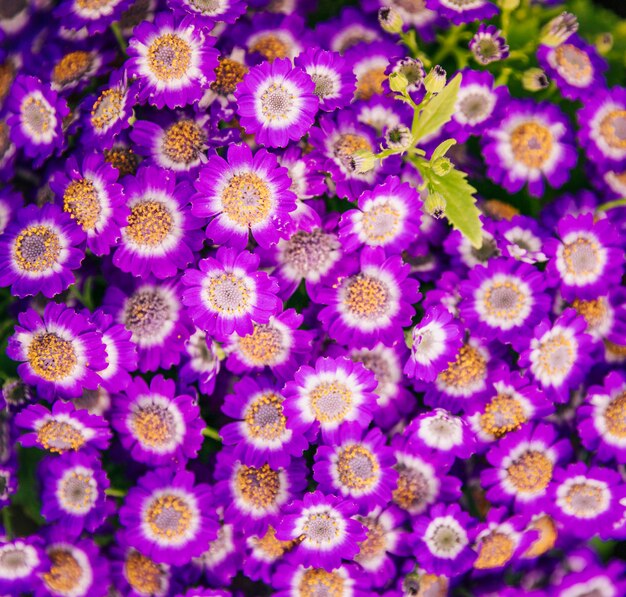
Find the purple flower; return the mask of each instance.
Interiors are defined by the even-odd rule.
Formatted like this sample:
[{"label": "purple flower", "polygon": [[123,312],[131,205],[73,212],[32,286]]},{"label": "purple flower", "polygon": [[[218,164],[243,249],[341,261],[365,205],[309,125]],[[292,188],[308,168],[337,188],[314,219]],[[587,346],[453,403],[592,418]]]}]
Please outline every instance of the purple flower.
[{"label": "purple flower", "polygon": [[195,332],[188,338],[185,344],[185,352],[184,359],[179,371],[181,383],[186,384],[197,382],[201,393],[207,395],[212,394],[215,388],[217,377],[221,369],[221,360],[219,354],[219,348],[216,342],[206,335],[204,331],[196,328]]},{"label": "purple flower", "polygon": [[246,11],[246,2],[239,0],[219,0],[216,2],[198,2],[194,0],[168,0],[167,5],[172,11],[174,15],[191,15],[199,26],[206,27],[210,30],[216,23],[222,22],[231,24],[236,21]]},{"label": "purple flower", "polygon": [[111,24],[118,20],[122,13],[130,4],[132,0],[107,0],[103,2],[89,3],[79,0],[69,0],[59,4],[55,11],[57,17],[69,27],[76,30],[80,30],[84,28],[89,35],[105,31]]},{"label": "purple flower", "polygon": [[487,25],[481,22],[477,31],[469,42],[469,48],[473,55],[475,60],[481,65],[485,65],[502,60],[507,58],[509,54],[509,48],[504,37],[502,36],[502,32],[495,25]]},{"label": "purple flower", "polygon": [[235,332],[241,336],[253,333],[253,323],[267,324],[271,316],[278,314],[283,304],[277,296],[279,284],[264,272],[258,272],[259,257],[252,253],[227,247],[220,247],[215,256],[199,261],[199,270],[188,269],[182,279],[185,289],[182,297],[190,316],[198,327],[222,341]]},{"label": "purple flower", "polygon": [[25,538],[17,538],[12,541],[7,541],[0,544],[0,592],[17,595],[25,591],[30,591],[34,588],[38,589],[41,582],[41,575],[48,566],[48,559],[41,545],[41,538],[36,535]]},{"label": "purple flower", "polygon": [[316,87],[310,76],[300,68],[292,66],[289,59],[278,59],[271,62],[265,62],[251,69],[244,77],[235,92],[241,124],[248,134],[255,134],[258,143],[272,147],[285,147],[289,141],[299,141],[311,127],[319,104],[319,99],[315,93]]}]

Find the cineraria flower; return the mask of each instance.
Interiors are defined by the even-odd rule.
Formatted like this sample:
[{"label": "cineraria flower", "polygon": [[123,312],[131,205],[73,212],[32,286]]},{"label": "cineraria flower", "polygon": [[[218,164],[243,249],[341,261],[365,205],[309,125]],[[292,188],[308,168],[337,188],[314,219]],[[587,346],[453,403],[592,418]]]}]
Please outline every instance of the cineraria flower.
[{"label": "cineraria flower", "polygon": [[493,468],[486,469],[480,474],[481,485],[486,489],[486,497],[492,504],[513,504],[515,510],[531,513],[536,513],[547,504],[551,482],[557,465],[568,459],[572,451],[570,441],[566,439],[560,439],[554,427],[544,424],[526,425],[500,439],[497,445],[489,450],[486,454],[487,459]]},{"label": "cineraria flower", "polygon": [[130,5],[130,0],[69,0],[59,4],[55,10],[57,18],[78,30],[85,28],[88,34],[91,35],[105,31],[111,25],[118,20],[122,12]]},{"label": "cineraria flower", "polygon": [[52,44],[48,51],[50,56],[49,71],[50,88],[62,95],[68,96],[72,93],[77,93],[81,91],[97,78],[107,72],[107,65],[115,59],[115,52],[97,43],[90,48],[82,44],[68,51],[61,47]]},{"label": "cineraria flower", "polygon": [[557,232],[560,239],[548,239],[545,244],[546,254],[551,258],[548,265],[548,273],[560,281],[560,292],[566,300],[581,299],[594,299],[620,284],[623,270],[624,252],[615,229],[607,219],[595,220],[593,214],[587,213],[576,216],[568,214],[557,222]]},{"label": "cineraria flower", "polygon": [[216,256],[201,260],[198,265],[199,270],[189,268],[181,279],[185,288],[182,296],[183,302],[188,308],[188,313],[198,327],[220,340],[224,340],[233,333],[243,336],[254,332],[253,323],[267,324],[271,316],[278,314],[283,304],[277,296],[278,290],[278,283],[266,273],[258,271],[260,259],[256,254],[223,246],[218,249]]},{"label": "cineraria flower", "polygon": [[320,48],[309,48],[294,59],[295,66],[300,68],[306,72],[315,84],[314,93],[319,99],[319,109],[328,112],[343,108],[350,104],[354,94],[356,79],[345,58],[337,53],[324,50]]},{"label": "cineraria flower", "polygon": [[502,36],[502,32],[495,25],[487,25],[481,22],[477,31],[469,42],[469,48],[477,62],[482,65],[486,65],[495,62],[506,59],[509,54],[509,48],[504,37]]},{"label": "cineraria flower", "polygon": [[320,102],[315,92],[316,86],[311,77],[300,68],[293,67],[289,59],[278,59],[271,62],[265,62],[250,69],[236,89],[235,94],[241,124],[248,134],[255,134],[258,143],[272,147],[285,147],[290,140],[299,141],[312,125]]},{"label": "cineraria flower", "polygon": [[545,320],[535,327],[529,348],[521,354],[518,363],[520,367],[528,367],[531,374],[549,396],[558,402],[567,402],[569,395],[569,390],[575,388],[583,378],[592,363],[593,338],[585,333],[586,321],[572,309],[566,309],[553,324]]},{"label": "cineraria flower", "polygon": [[30,431],[19,437],[19,443],[26,447],[38,447],[53,453],[63,454],[68,451],[76,451],[91,448],[102,450],[107,449],[111,437],[111,433],[107,421],[102,417],[90,414],[84,410],[77,410],[73,403],[58,400],[53,403],[51,410],[42,404],[36,404],[30,405],[20,411],[15,417],[15,427]]},{"label": "cineraria flower", "polygon": [[486,445],[495,441],[513,431],[517,430],[530,421],[543,419],[554,411],[554,406],[539,389],[530,383],[528,379],[517,371],[511,372],[506,368],[502,368],[495,372],[491,381],[493,392],[484,402],[476,406],[474,412],[468,414],[468,420],[477,440]]},{"label": "cineraria flower", "polygon": [[302,501],[295,501],[285,508],[276,535],[279,540],[300,539],[293,552],[294,562],[301,563],[313,561],[325,570],[330,571],[341,566],[342,560],[351,560],[359,551],[358,543],[366,539],[365,527],[352,517],[356,511],[356,505],[350,501],[345,501],[333,496],[326,496],[319,491],[306,493]]},{"label": "cineraria flower", "polygon": [[271,580],[272,587],[276,587],[275,597],[303,597],[307,595],[315,595],[316,591],[331,591],[339,597],[366,597],[370,594],[364,581],[363,576],[355,565],[342,565],[330,571],[320,567],[315,567],[302,563],[295,566],[290,562],[277,567]]},{"label": "cineraria flower", "polygon": [[284,510],[284,507],[305,489],[308,470],[303,460],[295,458],[285,467],[273,467],[266,463],[260,466],[245,465],[235,457],[234,450],[223,449],[218,453],[215,474],[216,483],[215,488],[216,499],[224,508],[224,520],[229,523],[249,530],[252,534],[263,535],[267,530],[269,524],[276,526]]},{"label": "cineraria flower", "polygon": [[607,341],[622,344],[626,341],[626,288],[618,286],[610,290],[607,295],[588,300],[574,299],[571,304],[575,311],[584,318],[587,324],[586,332],[592,336],[595,341]]},{"label": "cineraria flower", "polygon": [[123,533],[119,533],[116,538],[118,539],[117,544],[122,543],[123,547],[112,547],[112,567],[113,586],[120,591],[126,591],[129,597],[144,597],[149,594],[158,597],[168,597],[174,594],[179,586],[176,576],[173,574],[172,567],[167,564],[157,562],[136,550],[126,546]]},{"label": "cineraria flower", "polygon": [[179,20],[170,13],[163,12],[156,16],[154,23],[144,21],[134,29],[128,48],[129,58],[125,65],[127,74],[140,80],[139,101],[143,103],[147,101],[158,108],[168,107],[173,108],[194,103],[202,97],[203,87],[209,84],[215,77],[214,71],[218,64],[219,52],[212,47],[215,38],[196,29],[192,15]]},{"label": "cineraria flower", "polygon": [[579,420],[578,429],[583,445],[601,461],[616,460],[619,464],[626,463],[626,376],[621,371],[612,371],[605,377],[603,386],[592,386],[589,390],[586,400],[577,410]]},{"label": "cineraria flower", "polygon": [[117,243],[120,235],[120,229],[125,223],[129,212],[125,204],[122,185],[117,184],[118,172],[109,164],[105,162],[102,154],[94,153],[86,155],[80,162],[73,156],[67,159],[64,171],[56,174],[50,181],[50,185],[64,211],[71,216],[87,235],[87,247],[96,255],[104,255],[109,253],[111,247]]},{"label": "cineraria flower", "polygon": [[202,484],[194,485],[194,475],[189,472],[162,467],[139,478],[136,486],[131,488],[119,512],[120,523],[124,529],[125,543],[159,563],[179,565],[187,563],[191,557],[200,556],[206,548],[207,542],[217,538],[218,523],[214,513],[210,487]]},{"label": "cineraria flower", "polygon": [[267,462],[273,468],[286,467],[292,457],[299,457],[309,445],[301,429],[288,427],[283,407],[284,398],[280,390],[271,380],[264,376],[255,377],[245,376],[234,385],[234,394],[226,395],[222,409],[225,414],[238,421],[224,425],[219,432],[225,445],[234,445],[233,455],[245,464],[259,467]]},{"label": "cineraria flower", "polygon": [[380,247],[373,248],[367,247],[361,251],[359,256],[339,264],[340,269],[337,273],[337,283],[316,289],[312,298],[315,302],[326,305],[320,312],[318,316],[324,328],[332,338],[343,344],[371,347],[379,341],[387,345],[403,341],[403,327],[410,325],[414,310],[412,305],[418,302],[421,297],[416,280],[409,278],[410,266],[404,263],[399,255],[385,256],[384,250]]},{"label": "cineraria flower", "polygon": [[134,284],[127,293],[116,287],[108,287],[103,300],[103,309],[113,314],[116,322],[122,324],[132,333],[131,340],[137,349],[138,365],[141,372],[154,371],[161,367],[166,369],[179,362],[186,341],[191,334],[192,327],[188,321],[180,297],[178,284],[172,281],[158,283],[149,279]]},{"label": "cineraria flower", "polygon": [[205,426],[194,398],[187,395],[177,395],[174,381],[165,379],[160,374],[151,380],[150,385],[140,377],[135,377],[123,393],[114,397],[111,419],[113,426],[118,433],[124,449],[128,451],[133,459],[151,466],[157,466],[172,463],[180,466],[189,458],[195,458],[203,442],[202,430]]},{"label": "cineraria flower", "polygon": [[424,447],[428,450],[437,452],[444,458],[448,456],[468,459],[475,450],[475,440],[470,426],[462,419],[443,409],[437,408],[422,414],[408,425],[405,432],[409,437],[409,445],[416,444],[419,448]]},{"label": "cineraria flower", "polygon": [[323,445],[318,447],[313,468],[314,479],[319,483],[319,489],[324,492],[336,494],[357,504],[360,514],[368,514],[376,507],[385,507],[390,500],[397,481],[397,472],[392,468],[395,462],[391,449],[385,446],[386,438],[379,429],[374,429],[365,434],[359,422],[351,422],[343,425],[338,432],[337,437],[332,446]]},{"label": "cineraria flower", "polygon": [[41,540],[37,535],[25,538],[17,538],[12,541],[8,540],[0,544],[0,591],[8,595],[19,595],[26,591],[30,591],[40,583],[40,576],[49,563],[47,557],[41,546]]},{"label": "cineraria flower", "polygon": [[461,348],[463,341],[462,330],[459,324],[448,310],[440,306],[434,306],[425,309],[425,313],[420,323],[412,329],[411,354],[404,367],[404,373],[409,377],[428,382],[434,381],[437,376],[455,357]]},{"label": "cineraria flower", "polygon": [[212,0],[208,1],[188,0],[167,0],[168,7],[172,9],[174,15],[191,15],[196,23],[201,27],[206,27],[210,30],[217,22],[231,23],[235,22],[246,11],[246,3],[241,0]]},{"label": "cineraria flower", "polygon": [[555,470],[553,489],[551,493],[551,513],[555,520],[567,534],[585,538],[610,531],[614,523],[621,518],[624,508],[620,501],[626,493],[622,478],[618,472],[607,468],[593,467],[588,468],[583,462],[577,462],[564,469]]},{"label": "cineraria flower", "polygon": [[529,332],[550,309],[550,297],[544,292],[545,288],[544,276],[536,268],[517,261],[501,259],[492,259],[484,266],[477,266],[470,270],[468,280],[460,285],[459,289],[462,299],[459,308],[466,325],[476,334],[488,338],[496,338],[503,342],[519,346],[525,343]]},{"label": "cineraria flower", "polygon": [[42,502],[41,513],[46,520],[58,524],[72,538],[80,535],[84,528],[91,533],[100,527],[111,510],[112,503],[107,501],[105,491],[109,486],[109,480],[94,455],[81,452],[68,452],[55,458],[47,457],[42,463]]},{"label": "cineraria flower", "polygon": [[563,96],[573,100],[587,100],[592,90],[592,95],[605,86],[603,74],[608,65],[598,54],[595,47],[584,42],[579,36],[574,34],[567,39],[567,41],[555,47],[540,45],[537,51],[537,58],[540,65],[556,84]]},{"label": "cineraria flower", "polygon": [[470,546],[474,536],[473,519],[456,504],[446,505],[439,503],[430,510],[428,515],[418,517],[413,524],[414,534],[417,541],[415,555],[421,566],[430,573],[452,577],[460,575],[467,571],[472,565],[477,556]]},{"label": "cineraria flower", "polygon": [[[41,576],[45,590],[45,595],[80,597],[104,597],[108,591],[107,583],[102,581],[108,578],[109,569],[107,560],[100,554],[97,546],[93,541],[85,539],[76,540],[68,542],[61,529],[55,529],[51,534],[50,541],[46,546],[46,553],[50,563],[49,567]],[[34,593],[39,597],[40,593]]]},{"label": "cineraria flower", "polygon": [[358,200],[358,209],[348,211],[342,214],[339,232],[339,237],[346,252],[352,252],[360,246],[383,247],[387,254],[398,253],[418,236],[420,227],[420,199],[416,190],[407,183],[403,183],[396,176],[389,176],[383,183],[361,194]]},{"label": "cineraria flower", "polygon": [[321,430],[322,439],[327,442],[332,442],[338,435],[340,428],[344,422],[357,421],[364,429],[372,419],[372,411],[375,401],[376,380],[372,372],[368,370],[360,363],[356,363],[346,358],[342,357],[337,359],[320,358],[315,362],[315,367],[303,366],[296,371],[293,381],[287,382],[284,391],[285,398],[284,411],[288,426],[298,432],[304,432],[309,440],[313,441]]},{"label": "cineraria flower", "polygon": [[[389,76],[393,74],[401,75],[406,81],[406,86],[405,90],[417,105],[421,102],[424,96],[425,90],[423,83],[425,78],[425,71],[423,63],[419,59],[410,57],[394,58],[389,64],[385,71],[387,78],[383,83],[383,88],[386,93],[393,93],[389,85]],[[400,123],[391,122],[384,123],[389,127],[394,127]],[[394,101],[388,105],[395,110],[397,102]],[[368,101],[366,105],[372,105]]]},{"label": "cineraria flower", "polygon": [[18,375],[27,383],[36,386],[41,397],[51,399],[56,397],[71,398],[79,396],[84,389],[96,390],[101,381],[98,372],[106,367],[106,353],[100,332],[82,315],[63,305],[52,302],[46,306],[42,316],[32,308],[18,315],[19,325],[15,325],[15,333],[9,340],[7,354],[11,359],[22,362],[18,367]]},{"label": "cineraria flower", "polygon": [[266,61],[270,63],[278,59],[288,59],[292,60],[302,52],[310,40],[309,33],[305,30],[303,18],[296,14],[283,15],[268,13],[258,13],[252,16],[249,24],[241,25],[241,29],[232,31],[234,39],[242,39],[248,54],[255,63]]},{"label": "cineraria flower", "polygon": [[13,83],[7,104],[9,115],[7,121],[11,138],[16,147],[21,148],[27,156],[36,159],[33,166],[38,167],[44,159],[63,147],[65,139],[62,129],[63,119],[69,115],[69,109],[65,101],[57,95],[55,91],[35,77],[20,75]]},{"label": "cineraria flower", "polygon": [[536,538],[520,556],[524,560],[535,559],[552,549],[555,545],[558,537],[558,531],[554,521],[547,513],[544,512],[531,516],[528,524],[526,530],[536,534]]},{"label": "cineraria flower", "polygon": [[626,89],[619,87],[614,87],[608,90],[594,89],[594,93],[585,95],[586,101],[578,113],[579,131],[579,141],[585,151],[588,158],[601,166],[623,167],[626,163]]},{"label": "cineraria flower", "polygon": [[568,121],[557,107],[546,102],[538,103],[528,100],[511,100],[507,106],[507,112],[497,126],[485,132],[482,151],[488,167],[488,175],[492,180],[511,192],[518,192],[527,182],[529,191],[533,196],[542,196],[544,189],[544,177],[550,186],[557,188],[563,185],[569,178],[569,171],[576,165],[577,155]]},{"label": "cineraria flower", "polygon": [[195,185],[197,194],[191,198],[193,215],[201,218],[212,217],[206,229],[207,236],[216,244],[224,244],[242,249],[247,245],[249,234],[263,247],[269,247],[286,234],[286,228],[291,221],[289,213],[296,209],[296,195],[289,190],[291,183],[286,169],[279,167],[276,157],[262,149],[253,154],[248,145],[229,145],[226,160],[215,154],[201,170]]},{"label": "cineraria flower", "polygon": [[8,226],[0,238],[0,287],[11,286],[12,293],[20,297],[35,295],[40,292],[50,299],[69,287],[76,280],[73,271],[79,268],[84,257],[84,253],[80,246],[85,238],[85,234],[69,215],[61,211],[56,205],[44,204],[41,208],[31,205],[18,210],[15,218]]},{"label": "cineraria flower", "polygon": [[232,335],[224,346],[228,357],[225,367],[235,374],[246,372],[263,370],[267,366],[278,379],[290,379],[293,373],[309,356],[314,333],[297,329],[303,321],[303,316],[299,314],[293,309],[289,309],[276,316],[272,316],[267,324],[255,324],[253,332],[244,336]]},{"label": "cineraria flower", "polygon": [[468,139],[470,135],[481,135],[498,121],[509,100],[509,95],[506,86],[494,86],[495,82],[493,75],[486,71],[481,72],[467,69],[461,71],[462,77],[461,86],[457,95],[454,113],[446,128],[459,143]]},{"label": "cineraria flower", "polygon": [[503,255],[523,262],[532,264],[548,260],[543,250],[546,233],[534,219],[520,215],[515,215],[509,220],[503,220],[497,224],[497,232]]},{"label": "cineraria flower", "polygon": [[180,379],[183,384],[189,384],[197,382],[201,393],[207,395],[211,395],[215,389],[216,379],[221,369],[221,349],[214,340],[207,336],[205,332],[196,328],[195,332],[189,337],[185,344],[185,354],[186,358],[179,370]]},{"label": "cineraria flower", "polygon": [[388,78],[386,73],[391,59],[403,54],[402,50],[399,50],[398,46],[386,41],[373,41],[375,42],[357,44],[346,53],[347,60],[351,63],[353,72],[356,76],[356,87],[354,99],[368,100],[373,96],[384,93],[383,82]]},{"label": "cineraria flower", "polygon": [[174,276],[179,269],[184,269],[194,258],[194,252],[201,248],[204,240],[200,229],[203,223],[192,215],[188,202],[191,194],[191,185],[186,182],[176,183],[175,175],[169,171],[151,166],[141,166],[134,177],[125,177],[124,184],[127,205],[130,211],[125,225],[121,231],[121,242],[113,256],[113,263],[123,271],[145,278],[151,274],[160,279]]}]

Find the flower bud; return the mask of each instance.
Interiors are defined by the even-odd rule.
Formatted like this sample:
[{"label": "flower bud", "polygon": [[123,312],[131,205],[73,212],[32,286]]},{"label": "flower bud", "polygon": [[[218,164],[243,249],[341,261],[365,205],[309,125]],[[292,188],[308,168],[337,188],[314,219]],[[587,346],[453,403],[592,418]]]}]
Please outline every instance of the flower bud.
[{"label": "flower bud", "polygon": [[578,30],[579,24],[576,16],[568,12],[564,12],[550,21],[542,28],[540,39],[541,44],[553,47],[557,47],[567,40],[570,36]]},{"label": "flower bud", "polygon": [[612,48],[614,41],[613,36],[610,32],[606,32],[598,35],[595,41],[595,45],[599,53],[603,55],[607,54]]},{"label": "flower bud", "polygon": [[410,148],[413,144],[413,137],[409,128],[403,125],[397,125],[388,129],[385,134],[385,141],[388,148],[400,150],[404,151]]},{"label": "flower bud", "polygon": [[347,160],[346,166],[351,172],[363,174],[370,171],[375,167],[377,159],[376,157],[371,151],[362,149],[357,151],[350,157]]},{"label": "flower bud", "polygon": [[378,14],[378,20],[382,29],[388,33],[393,34],[398,34],[402,32],[403,26],[403,21],[401,16],[395,8],[391,7],[384,7],[379,9]]},{"label": "flower bud", "polygon": [[403,73],[399,72],[392,72],[389,76],[388,80],[390,89],[395,92],[403,93],[406,89],[409,83],[408,79]]},{"label": "flower bud", "polygon": [[550,82],[545,72],[539,68],[531,68],[524,72],[522,76],[522,86],[528,91],[534,92],[539,91],[548,87]]},{"label": "flower bud", "polygon": [[441,157],[431,162],[431,167],[433,171],[437,176],[442,177],[446,176],[453,168],[451,161],[445,157]]},{"label": "flower bud", "polygon": [[445,198],[439,193],[435,191],[430,191],[425,201],[424,206],[425,210],[428,214],[436,219],[439,219],[445,215],[446,202]]},{"label": "flower bud", "polygon": [[439,65],[434,66],[426,76],[424,81],[424,85],[427,91],[431,93],[438,93],[445,87],[446,83],[446,71]]}]

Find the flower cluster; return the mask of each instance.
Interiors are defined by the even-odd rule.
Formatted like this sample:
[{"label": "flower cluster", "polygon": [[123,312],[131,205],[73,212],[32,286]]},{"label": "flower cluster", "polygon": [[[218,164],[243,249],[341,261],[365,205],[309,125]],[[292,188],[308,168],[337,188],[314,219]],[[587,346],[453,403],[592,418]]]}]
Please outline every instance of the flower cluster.
[{"label": "flower cluster", "polygon": [[626,537],[626,290],[623,280],[626,237],[626,91],[618,25],[613,38],[593,39],[571,14],[548,9],[549,0],[366,0],[330,15],[310,0],[75,0],[29,2],[17,0],[0,5],[0,326],[2,394],[0,400],[0,594],[63,597],[211,597],[273,595],[284,597],[447,596],[613,596],[626,595],[626,567],[613,543]]}]

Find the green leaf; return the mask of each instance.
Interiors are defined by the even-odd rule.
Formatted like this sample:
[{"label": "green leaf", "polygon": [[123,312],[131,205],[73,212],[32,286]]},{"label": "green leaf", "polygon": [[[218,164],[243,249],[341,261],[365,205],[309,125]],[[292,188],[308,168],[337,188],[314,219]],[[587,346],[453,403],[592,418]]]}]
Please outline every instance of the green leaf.
[{"label": "green leaf", "polygon": [[438,145],[436,149],[434,150],[430,161],[432,162],[441,157],[444,157],[449,149],[456,144],[456,139],[449,139],[444,141]]},{"label": "green leaf", "polygon": [[476,206],[474,194],[476,190],[467,181],[467,175],[459,170],[454,169],[442,177],[437,176],[430,170],[425,170],[429,182],[435,191],[439,192],[446,200],[445,214],[452,226],[463,234],[475,248],[480,248],[482,244],[482,223],[479,217],[480,212]]},{"label": "green leaf", "polygon": [[416,129],[414,132],[416,141],[426,136],[436,132],[445,124],[450,120],[454,112],[457,96],[461,85],[462,75],[459,73],[445,86],[443,90],[432,97],[420,114]]}]

